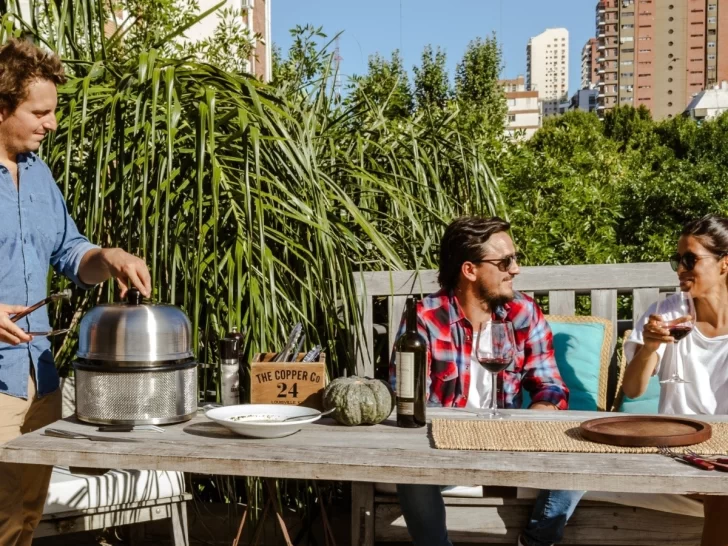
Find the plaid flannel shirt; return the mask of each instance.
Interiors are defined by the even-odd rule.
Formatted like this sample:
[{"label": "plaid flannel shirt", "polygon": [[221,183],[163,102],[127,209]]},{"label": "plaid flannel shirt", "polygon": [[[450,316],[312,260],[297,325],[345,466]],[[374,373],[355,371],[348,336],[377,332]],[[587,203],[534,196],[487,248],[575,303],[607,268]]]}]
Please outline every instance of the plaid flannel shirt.
[{"label": "plaid flannel shirt", "polygon": [[[568,390],[561,377],[554,358],[552,333],[540,309],[533,299],[526,295],[516,291],[512,301],[494,310],[493,319],[512,321],[518,351],[513,363],[498,376],[499,395],[504,392],[505,408],[521,408],[523,387],[530,393],[531,403],[548,402],[563,410],[568,408]],[[427,360],[428,368],[427,387],[429,395],[428,406],[465,407],[470,385],[470,368],[473,339],[473,326],[463,314],[456,296],[443,289],[417,302],[418,330],[427,342]],[[390,383],[396,388],[395,350],[390,359]],[[404,317],[397,334],[398,339],[404,332],[406,327]]]}]

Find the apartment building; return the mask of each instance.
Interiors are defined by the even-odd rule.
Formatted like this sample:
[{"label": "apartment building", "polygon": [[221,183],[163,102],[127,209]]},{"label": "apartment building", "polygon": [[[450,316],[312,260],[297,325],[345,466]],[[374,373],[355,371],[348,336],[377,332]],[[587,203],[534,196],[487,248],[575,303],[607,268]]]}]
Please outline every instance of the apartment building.
[{"label": "apartment building", "polygon": [[728,78],[728,0],[599,0],[596,9],[598,52],[599,95],[598,108],[600,114],[618,105],[647,106],[655,119],[664,119],[679,115],[699,92]]},{"label": "apartment building", "polygon": [[499,84],[503,87],[508,107],[505,134],[511,138],[522,134],[528,140],[541,126],[541,112],[538,90],[528,90],[524,76],[520,75],[515,79],[500,80]]},{"label": "apartment building", "polygon": [[527,46],[527,62],[526,87],[529,91],[537,91],[542,104],[542,112],[543,116],[555,115],[559,113],[560,105],[568,101],[569,55],[569,35],[567,29],[563,28],[548,29],[537,36],[531,38]]},{"label": "apartment building", "polygon": [[568,110],[579,110],[587,112],[595,112],[597,108],[598,90],[595,88],[590,89],[586,88],[577,91],[572,97],[569,105]]},{"label": "apartment building", "polygon": [[598,57],[598,43],[596,38],[590,38],[582,48],[581,63],[581,89],[587,89],[596,88],[599,82],[598,65],[597,61]]}]

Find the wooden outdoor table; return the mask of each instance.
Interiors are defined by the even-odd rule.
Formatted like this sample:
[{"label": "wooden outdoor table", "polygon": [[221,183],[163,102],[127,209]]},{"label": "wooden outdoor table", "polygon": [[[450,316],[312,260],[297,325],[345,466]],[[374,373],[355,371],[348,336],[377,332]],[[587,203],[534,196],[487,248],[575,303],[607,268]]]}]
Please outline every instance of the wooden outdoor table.
[{"label": "wooden outdoor table", "polygon": [[[53,427],[124,440],[108,442],[42,436],[42,429],[20,437],[0,447],[0,461],[22,463],[103,468],[174,470],[196,473],[365,482],[447,484],[479,484],[557,489],[575,489],[628,492],[728,494],[728,473],[702,471],[660,455],[454,451],[434,449],[428,434],[429,427],[417,429],[398,429],[391,419],[377,426],[344,427],[327,418],[305,426],[300,432],[286,438],[265,440],[244,438],[233,434],[200,414],[188,422],[164,427],[165,432],[99,433],[95,427],[68,419],[54,423]],[[510,410],[518,419],[583,420],[598,417],[596,412],[541,412],[529,410]],[[461,411],[428,408],[428,417],[471,419],[479,417]],[[728,421],[728,416],[702,416],[708,422]]]}]

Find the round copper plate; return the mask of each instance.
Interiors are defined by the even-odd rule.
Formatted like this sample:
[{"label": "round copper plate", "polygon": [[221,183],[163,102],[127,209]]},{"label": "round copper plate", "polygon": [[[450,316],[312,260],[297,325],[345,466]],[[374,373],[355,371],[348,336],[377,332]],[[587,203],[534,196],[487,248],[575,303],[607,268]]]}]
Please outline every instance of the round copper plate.
[{"label": "round copper plate", "polygon": [[651,447],[662,446],[675,447],[692,445],[706,441],[711,438],[712,431],[709,424],[695,420],[678,417],[656,416],[640,416],[634,415],[593,419],[583,422],[580,426],[580,431],[583,437],[594,442],[627,447]]}]

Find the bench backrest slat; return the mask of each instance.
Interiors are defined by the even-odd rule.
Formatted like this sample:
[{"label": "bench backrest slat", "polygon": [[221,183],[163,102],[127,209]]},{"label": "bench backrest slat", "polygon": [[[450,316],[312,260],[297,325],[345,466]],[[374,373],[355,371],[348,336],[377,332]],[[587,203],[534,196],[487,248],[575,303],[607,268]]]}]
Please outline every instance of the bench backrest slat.
[{"label": "bench backrest slat", "polygon": [[659,290],[656,288],[642,288],[633,290],[633,324],[636,324],[640,317],[647,311],[651,304],[658,300],[659,294]]},{"label": "bench backrest slat", "polygon": [[[615,328],[614,343],[617,339],[617,330],[622,331],[628,328],[647,310],[650,304],[677,288],[677,277],[667,262],[659,263],[610,264],[591,265],[523,267],[514,281],[515,288],[533,297],[548,295],[548,314],[572,315],[576,312],[576,295],[588,295],[591,299],[591,314],[611,320]],[[435,292],[439,289],[436,270],[416,271],[366,272],[354,272],[354,282],[358,296],[363,329],[355,334],[357,357],[357,375],[374,376],[373,297],[387,297],[388,350],[392,347],[401,318],[407,296],[411,294],[422,296]],[[619,294],[633,295],[632,320],[617,322],[617,298]]]},{"label": "bench backrest slat", "polygon": [[390,348],[393,347],[398,329],[400,325],[405,307],[407,296],[395,296],[390,298],[389,313],[388,346],[386,347]]},{"label": "bench backrest slat", "polygon": [[568,316],[575,315],[576,309],[576,295],[574,290],[565,290],[555,291],[551,290],[548,292],[549,302],[548,314],[557,315],[566,315]]},{"label": "bench backrest slat", "polygon": [[614,289],[608,289],[604,290],[591,290],[591,315],[594,316],[604,318],[611,321],[612,325],[612,344],[610,348],[610,353],[613,351],[617,341],[618,333],[618,325],[617,302],[618,291]]}]

